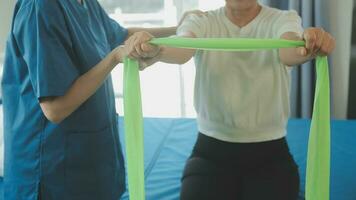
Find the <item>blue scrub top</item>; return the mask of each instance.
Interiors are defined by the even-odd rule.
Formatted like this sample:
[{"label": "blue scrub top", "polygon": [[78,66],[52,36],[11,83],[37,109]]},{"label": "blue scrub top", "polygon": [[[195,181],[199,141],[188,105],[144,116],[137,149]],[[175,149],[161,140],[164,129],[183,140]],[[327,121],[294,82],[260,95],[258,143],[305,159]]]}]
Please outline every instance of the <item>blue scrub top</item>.
[{"label": "blue scrub top", "polygon": [[44,97],[63,96],[78,77],[85,73],[102,60],[110,51],[122,43],[127,36],[127,30],[109,18],[96,0],[86,0],[85,5],[81,5],[75,0],[18,0],[15,10],[11,32],[7,44],[2,84],[3,98],[5,146],[4,199],[9,200],[37,200],[39,192],[43,199],[60,200],[118,200],[125,189],[124,164],[118,135],[117,118],[115,107],[115,99],[111,77],[108,77],[101,87],[84,103],[73,113],[57,126],[46,119],[39,105],[39,98]]}]

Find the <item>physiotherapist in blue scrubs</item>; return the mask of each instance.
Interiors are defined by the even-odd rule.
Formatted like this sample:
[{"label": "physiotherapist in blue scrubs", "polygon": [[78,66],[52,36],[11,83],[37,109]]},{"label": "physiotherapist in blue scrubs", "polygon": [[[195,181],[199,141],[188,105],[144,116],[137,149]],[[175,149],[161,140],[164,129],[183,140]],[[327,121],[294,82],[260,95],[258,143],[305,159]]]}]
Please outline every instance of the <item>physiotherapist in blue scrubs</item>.
[{"label": "physiotherapist in blue scrubs", "polygon": [[133,33],[146,30],[158,38],[175,34],[177,27],[143,29],[139,28],[125,29],[107,15],[96,0],[18,0],[15,9],[12,26],[7,45],[2,84],[3,98],[5,146],[4,193],[4,200],[119,200],[125,189],[125,181],[124,162],[118,135],[117,118],[113,85],[110,73],[118,63],[122,63],[123,57],[132,53],[135,47],[131,45],[119,46]]}]

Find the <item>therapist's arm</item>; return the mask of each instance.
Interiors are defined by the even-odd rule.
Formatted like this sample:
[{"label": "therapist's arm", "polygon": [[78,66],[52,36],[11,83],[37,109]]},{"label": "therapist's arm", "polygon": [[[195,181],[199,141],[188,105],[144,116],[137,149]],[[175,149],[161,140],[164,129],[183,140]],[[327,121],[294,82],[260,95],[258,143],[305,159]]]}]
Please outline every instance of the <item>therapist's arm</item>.
[{"label": "therapist's arm", "polygon": [[149,33],[155,37],[157,38],[162,37],[168,37],[176,34],[177,27],[181,25],[185,18],[192,14],[195,15],[201,16],[206,14],[206,13],[199,10],[192,10],[184,13],[179,22],[177,26],[168,27],[158,28],[142,28],[136,27],[128,28],[128,38],[130,37],[135,33],[144,31]]},{"label": "therapist's arm", "polygon": [[325,56],[330,54],[334,50],[335,46],[335,39],[331,35],[320,28],[307,28],[303,34],[303,38],[299,37],[298,33],[290,32],[284,33],[281,37],[282,39],[293,40],[305,40],[305,47],[293,48],[284,48],[279,50],[279,54],[281,62],[286,65],[290,66],[302,64],[310,60],[315,58],[317,56]]},{"label": "therapist's arm", "polygon": [[75,80],[75,81],[69,89],[64,96],[54,97],[50,97],[40,98],[40,105],[43,112],[47,119],[54,123],[58,124],[66,118],[73,112],[91,96],[95,93],[105,80],[110,72],[114,69],[117,64],[121,62],[128,51],[123,47],[118,47],[110,53],[100,62],[90,70]]},{"label": "therapist's arm", "polygon": [[176,32],[177,27],[173,27],[155,28],[136,28],[132,27],[134,28],[128,28],[128,37],[132,36],[134,33],[144,31],[149,33],[155,37],[159,38],[160,37],[167,37],[175,34]]}]

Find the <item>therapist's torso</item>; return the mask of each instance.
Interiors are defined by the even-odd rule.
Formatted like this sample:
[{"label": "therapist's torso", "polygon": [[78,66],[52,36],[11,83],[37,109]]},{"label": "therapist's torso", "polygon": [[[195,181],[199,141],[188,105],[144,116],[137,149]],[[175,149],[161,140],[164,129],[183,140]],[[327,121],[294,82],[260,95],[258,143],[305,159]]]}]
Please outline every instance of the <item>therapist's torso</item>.
[{"label": "therapist's torso", "polygon": [[127,35],[127,31],[107,16],[96,0],[87,0],[84,5],[80,5],[77,0],[19,0],[16,5],[11,32],[8,39],[2,83],[4,114],[5,155],[4,188],[4,199],[37,200],[39,192],[43,199],[60,200],[66,199],[89,200],[118,200],[125,187],[124,163],[119,140],[113,88],[111,77],[108,77],[96,93],[92,96],[64,121],[57,125],[51,123],[44,116],[39,105],[39,98],[50,96],[62,96],[79,76],[85,73],[98,63],[114,48],[123,42]]}]

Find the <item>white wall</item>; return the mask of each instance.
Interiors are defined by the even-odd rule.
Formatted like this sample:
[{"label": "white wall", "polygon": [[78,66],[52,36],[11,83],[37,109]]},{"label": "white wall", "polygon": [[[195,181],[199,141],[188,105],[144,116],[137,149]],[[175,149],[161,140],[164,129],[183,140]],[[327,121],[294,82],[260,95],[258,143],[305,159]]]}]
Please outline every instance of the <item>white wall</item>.
[{"label": "white wall", "polygon": [[204,11],[210,10],[214,10],[225,5],[225,0],[199,0],[199,9],[203,10]]},{"label": "white wall", "polygon": [[6,40],[9,30],[11,22],[13,10],[16,0],[1,0],[0,3],[0,63],[2,63],[3,59],[4,51]]},{"label": "white wall", "polygon": [[[2,74],[2,66],[4,55],[4,50],[6,41],[10,27],[12,16],[13,11],[16,0],[0,0],[0,73],[1,71],[0,77]],[[4,159],[3,152],[4,154],[3,135],[3,120],[2,115],[3,117],[2,109],[2,105],[0,105],[0,176],[4,175],[3,174],[3,165]]]}]

